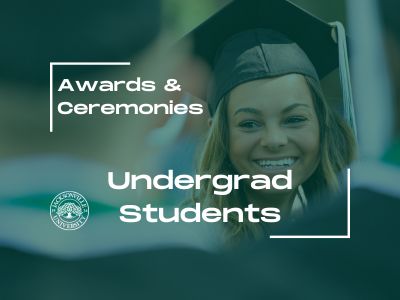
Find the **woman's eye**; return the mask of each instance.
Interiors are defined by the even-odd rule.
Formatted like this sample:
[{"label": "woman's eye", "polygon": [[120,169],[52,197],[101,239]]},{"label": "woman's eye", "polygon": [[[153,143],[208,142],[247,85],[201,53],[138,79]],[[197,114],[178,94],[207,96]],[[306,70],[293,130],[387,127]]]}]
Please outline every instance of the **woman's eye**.
[{"label": "woman's eye", "polygon": [[306,119],[308,118],[301,116],[290,116],[292,117],[288,117],[285,121],[286,124],[291,124],[295,125],[300,124],[308,120]]},{"label": "woman's eye", "polygon": [[259,122],[253,121],[243,121],[239,123],[239,127],[246,129],[252,129],[260,127],[260,126]]}]

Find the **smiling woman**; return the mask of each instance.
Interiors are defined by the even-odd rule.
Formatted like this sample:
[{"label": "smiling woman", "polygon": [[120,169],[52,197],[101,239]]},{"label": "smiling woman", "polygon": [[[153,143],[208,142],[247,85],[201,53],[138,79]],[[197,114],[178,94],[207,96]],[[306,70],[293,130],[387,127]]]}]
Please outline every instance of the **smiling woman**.
[{"label": "smiling woman", "polygon": [[[282,221],[287,221],[296,216],[303,214],[316,196],[326,191],[334,192],[339,188],[338,175],[354,157],[355,143],[351,129],[343,119],[330,108],[323,95],[317,72],[309,59],[302,49],[283,34],[269,29],[251,29],[239,33],[229,38],[218,52],[214,70],[214,80],[208,97],[209,107],[213,116],[209,134],[200,161],[199,174],[242,174],[274,176],[292,170],[293,190],[264,189],[258,190],[252,188],[249,182],[241,181],[240,188],[225,196],[213,195],[211,185],[205,183],[201,191],[194,194],[193,200],[209,207],[245,207],[251,203],[257,208],[274,207],[279,208]],[[274,230],[269,224],[241,222],[232,216],[226,230],[227,241],[231,242],[245,238],[259,238]]]}]

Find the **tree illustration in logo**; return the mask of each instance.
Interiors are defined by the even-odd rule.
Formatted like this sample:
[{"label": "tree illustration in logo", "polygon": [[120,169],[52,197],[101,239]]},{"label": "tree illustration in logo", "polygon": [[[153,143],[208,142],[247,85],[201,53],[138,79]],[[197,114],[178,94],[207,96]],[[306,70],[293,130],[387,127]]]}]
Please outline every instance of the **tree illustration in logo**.
[{"label": "tree illustration in logo", "polygon": [[72,202],[68,202],[58,207],[57,214],[58,215],[61,217],[65,217],[67,219],[71,219],[82,214],[82,209],[74,203]]}]

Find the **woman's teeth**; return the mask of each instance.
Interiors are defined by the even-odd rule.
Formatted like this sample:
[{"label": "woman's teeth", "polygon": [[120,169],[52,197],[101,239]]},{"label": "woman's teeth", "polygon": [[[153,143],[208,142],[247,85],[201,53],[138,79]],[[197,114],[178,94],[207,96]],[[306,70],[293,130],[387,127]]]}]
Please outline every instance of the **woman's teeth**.
[{"label": "woman's teeth", "polygon": [[258,165],[265,168],[266,167],[289,167],[295,163],[296,159],[297,158],[289,157],[287,158],[286,158],[278,160],[258,160],[256,161]]}]

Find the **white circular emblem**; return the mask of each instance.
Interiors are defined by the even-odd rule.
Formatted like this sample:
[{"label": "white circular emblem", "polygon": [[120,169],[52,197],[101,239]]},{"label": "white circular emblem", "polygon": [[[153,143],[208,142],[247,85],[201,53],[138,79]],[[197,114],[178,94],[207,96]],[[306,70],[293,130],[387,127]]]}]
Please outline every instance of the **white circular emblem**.
[{"label": "white circular emblem", "polygon": [[87,200],[80,194],[76,192],[72,191],[65,191],[55,196],[50,205],[50,215],[51,219],[55,225],[61,229],[66,230],[76,230],[83,226],[86,222],[89,216],[89,206]]}]

